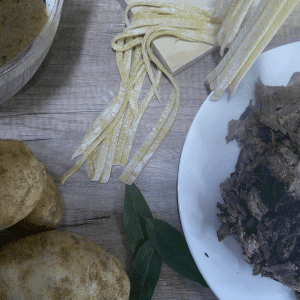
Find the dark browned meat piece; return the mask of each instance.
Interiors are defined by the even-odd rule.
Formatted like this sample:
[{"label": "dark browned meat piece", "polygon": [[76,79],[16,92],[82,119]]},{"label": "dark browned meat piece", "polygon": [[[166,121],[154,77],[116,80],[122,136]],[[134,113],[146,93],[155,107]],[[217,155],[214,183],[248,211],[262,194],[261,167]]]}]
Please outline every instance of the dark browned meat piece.
[{"label": "dark browned meat piece", "polygon": [[287,87],[279,86],[265,86],[259,79],[256,85],[256,95],[255,104],[251,101],[249,105],[238,121],[234,120],[230,121],[228,134],[226,138],[227,142],[236,140],[241,150],[235,170],[221,185],[222,196],[224,203],[216,204],[220,211],[217,216],[222,223],[217,233],[219,241],[223,241],[228,235],[232,235],[242,248],[245,261],[254,265],[253,274],[272,278],[295,290],[300,292],[300,156],[300,73],[295,73]]}]

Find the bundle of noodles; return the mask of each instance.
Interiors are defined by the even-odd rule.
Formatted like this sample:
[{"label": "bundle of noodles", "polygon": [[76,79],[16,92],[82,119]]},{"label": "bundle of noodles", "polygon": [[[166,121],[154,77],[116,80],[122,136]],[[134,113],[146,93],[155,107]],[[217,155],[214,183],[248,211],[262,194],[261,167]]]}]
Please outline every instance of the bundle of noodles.
[{"label": "bundle of noodles", "polygon": [[[116,59],[121,79],[116,96],[108,105],[87,131],[82,143],[75,152],[72,158],[80,157],[75,165],[60,178],[62,183],[86,162],[89,178],[93,181],[108,182],[113,164],[126,166],[119,179],[127,184],[133,183],[158,148],[172,126],[178,112],[180,101],[180,92],[176,81],[155,56],[151,49],[151,42],[160,36],[169,35],[185,41],[200,42],[221,46],[220,52],[223,56],[224,48],[230,48],[216,69],[207,77],[212,91],[211,100],[218,99],[228,86],[233,93],[242,78],[295,6],[300,0],[261,0],[257,5],[257,0],[221,0],[215,8],[207,8],[203,9],[186,5],[170,4],[162,2],[137,2],[127,6],[125,13],[126,29],[112,40],[112,47],[116,52]],[[138,125],[154,95],[160,101],[158,88],[163,72],[168,78],[173,88],[168,102],[160,117],[147,138],[129,162],[128,159]],[[147,73],[152,85],[142,102],[138,100]],[[156,65],[157,71],[155,77],[150,66],[150,60]],[[133,16],[129,17],[129,11],[133,11]]]},{"label": "bundle of noodles", "polygon": [[216,8],[214,16],[225,15],[217,38],[221,48],[220,52],[223,54],[225,48],[229,46],[229,50],[220,63],[211,74],[207,75],[211,90],[214,91],[210,98],[212,100],[218,99],[228,87],[232,95],[234,93],[238,85],[246,73],[270,41],[300,0],[262,0],[258,1],[248,0],[232,0],[229,4],[221,6],[227,1],[220,1]]}]

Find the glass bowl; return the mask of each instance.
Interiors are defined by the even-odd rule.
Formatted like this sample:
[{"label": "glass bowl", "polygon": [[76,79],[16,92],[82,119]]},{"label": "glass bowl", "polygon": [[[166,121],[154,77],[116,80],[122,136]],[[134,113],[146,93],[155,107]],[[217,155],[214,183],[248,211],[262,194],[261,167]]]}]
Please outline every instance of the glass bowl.
[{"label": "glass bowl", "polygon": [[57,30],[60,19],[63,4],[63,0],[44,0],[46,7],[48,18],[48,20],[38,36],[34,40],[30,45],[26,47],[23,51],[10,61],[0,67],[0,104],[5,101],[11,98],[31,79],[45,58],[52,43]]}]

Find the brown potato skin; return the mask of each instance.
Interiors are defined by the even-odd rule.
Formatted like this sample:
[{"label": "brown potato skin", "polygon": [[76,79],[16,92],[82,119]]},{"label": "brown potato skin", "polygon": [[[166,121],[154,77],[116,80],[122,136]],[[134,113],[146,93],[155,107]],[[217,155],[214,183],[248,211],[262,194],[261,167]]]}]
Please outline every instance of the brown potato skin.
[{"label": "brown potato skin", "polygon": [[37,204],[41,197],[43,189],[46,183],[46,171],[43,164],[35,157],[29,147],[22,142],[14,140],[0,140],[0,231],[17,223],[31,213]]},{"label": "brown potato skin", "polygon": [[16,242],[10,243],[0,250],[0,299],[9,300],[52,300],[56,299],[75,300],[126,300],[129,298],[130,286],[129,278],[120,263],[115,257],[95,243],[77,234],[64,231],[49,231],[26,237]]},{"label": "brown potato skin", "polygon": [[41,198],[38,203],[33,210],[24,220],[24,224],[29,223],[35,226],[40,227],[55,228],[60,222],[62,218],[63,212],[63,205],[61,196],[57,186],[47,171],[47,177],[46,184],[44,188],[42,193]]}]

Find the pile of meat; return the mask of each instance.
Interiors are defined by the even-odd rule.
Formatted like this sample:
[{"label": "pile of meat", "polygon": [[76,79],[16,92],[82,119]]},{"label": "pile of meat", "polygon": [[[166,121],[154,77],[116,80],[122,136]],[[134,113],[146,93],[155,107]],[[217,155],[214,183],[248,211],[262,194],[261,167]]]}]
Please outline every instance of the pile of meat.
[{"label": "pile of meat", "polygon": [[241,150],[235,170],[221,185],[223,203],[218,203],[217,206],[221,212],[217,215],[222,224],[217,233],[219,241],[223,241],[229,235],[233,237],[242,248],[245,261],[254,265],[253,274],[272,278],[295,290],[297,295],[300,290],[300,77],[300,73],[295,73],[291,79],[287,87],[272,86],[265,86],[259,79],[256,85],[255,105],[251,102],[238,121],[234,120],[229,122],[229,131],[226,138],[227,142],[236,140]]}]

